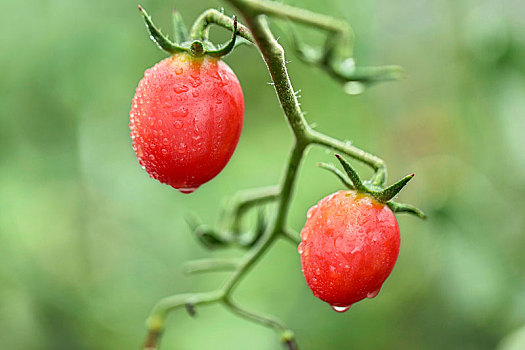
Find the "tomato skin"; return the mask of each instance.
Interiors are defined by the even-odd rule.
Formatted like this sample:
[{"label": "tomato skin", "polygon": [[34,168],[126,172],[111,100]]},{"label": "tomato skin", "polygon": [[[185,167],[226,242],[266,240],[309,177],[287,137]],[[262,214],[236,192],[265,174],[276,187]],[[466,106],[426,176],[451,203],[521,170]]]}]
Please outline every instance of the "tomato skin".
[{"label": "tomato skin", "polygon": [[396,218],[388,206],[375,201],[372,197],[352,191],[339,191],[324,198],[308,211],[306,223],[301,232],[301,242],[298,249],[301,254],[302,270],[308,285],[315,296],[328,303],[338,312],[346,311],[350,305],[367,297],[372,298],[376,296],[384,282],[390,274],[398,257],[400,242],[399,230]]},{"label": "tomato skin", "polygon": [[165,59],[146,71],[144,77],[139,83],[134,96],[130,113],[130,134],[133,140],[132,146],[140,163],[151,177],[171,186],[184,193],[189,193],[213,178],[226,166],[236,147],[242,130],[244,115],[244,99],[239,81],[228,65],[222,61],[208,56],[196,58],[182,52]]}]

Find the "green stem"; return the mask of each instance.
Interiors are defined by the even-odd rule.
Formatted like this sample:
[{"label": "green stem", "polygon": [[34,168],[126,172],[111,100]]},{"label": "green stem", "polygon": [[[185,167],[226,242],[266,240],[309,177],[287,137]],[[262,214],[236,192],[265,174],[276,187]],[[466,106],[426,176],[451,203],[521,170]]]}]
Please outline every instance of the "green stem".
[{"label": "green stem", "polygon": [[183,267],[185,273],[190,274],[200,273],[205,272],[213,272],[228,271],[235,270],[239,265],[238,259],[204,259],[191,261],[186,262]]}]

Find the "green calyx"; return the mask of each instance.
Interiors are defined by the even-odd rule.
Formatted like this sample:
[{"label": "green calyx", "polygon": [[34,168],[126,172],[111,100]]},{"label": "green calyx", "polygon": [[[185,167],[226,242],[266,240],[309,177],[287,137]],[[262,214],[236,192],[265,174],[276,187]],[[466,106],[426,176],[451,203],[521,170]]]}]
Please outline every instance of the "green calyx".
[{"label": "green calyx", "polygon": [[302,43],[290,25],[287,31],[291,34],[292,47],[299,59],[306,64],[317,66],[324,70],[331,76],[342,84],[345,92],[350,95],[354,95],[362,93],[366,88],[378,83],[403,79],[405,76],[405,72],[403,68],[397,65],[377,66],[363,66],[357,65],[355,60],[352,55],[352,49],[348,47],[348,42],[345,46],[346,39],[336,35],[328,35],[323,47],[315,47]]},{"label": "green calyx", "polygon": [[171,55],[185,52],[195,57],[212,56],[210,57],[220,58],[230,53],[236,47],[238,31],[237,28],[237,18],[233,15],[233,28],[231,40],[225,44],[219,45],[215,45],[208,40],[206,35],[202,33],[193,37],[188,36],[188,32],[183,22],[182,17],[178,11],[173,11],[174,41],[169,40],[167,36],[162,33],[159,28],[155,26],[147,12],[139,5],[138,8],[142,15],[151,38],[157,45],[160,48]]},{"label": "green calyx", "polygon": [[379,202],[388,205],[391,210],[396,213],[409,213],[417,216],[422,219],[426,219],[426,216],[420,209],[408,204],[394,202],[392,200],[405,186],[414,176],[414,174],[408,175],[391,185],[385,188],[383,185],[377,184],[374,178],[370,181],[363,182],[348,161],[338,154],[334,154],[342,165],[345,174],[335,167],[334,165],[325,163],[318,163],[318,166],[329,171],[338,177],[338,178],[347,188],[369,195]]}]

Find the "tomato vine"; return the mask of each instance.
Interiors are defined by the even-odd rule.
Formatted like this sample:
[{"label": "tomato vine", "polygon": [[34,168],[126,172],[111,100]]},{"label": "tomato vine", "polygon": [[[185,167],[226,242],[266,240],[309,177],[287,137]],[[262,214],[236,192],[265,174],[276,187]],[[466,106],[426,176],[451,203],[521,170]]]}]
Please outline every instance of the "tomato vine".
[{"label": "tomato vine", "polygon": [[[304,24],[327,32],[327,41],[322,49],[313,48],[301,43],[292,31],[295,52],[304,62],[317,66],[342,83],[346,91],[351,93],[356,86],[361,87],[381,81],[397,79],[403,74],[398,66],[370,67],[357,67],[352,57],[354,35],[348,24],[344,21],[280,3],[263,0],[227,0],[241,14],[246,25],[241,24],[219,11],[211,9],[205,11],[197,18],[189,32],[191,38],[198,38],[207,41],[209,26],[217,25],[233,32],[233,44],[211,49],[192,41],[188,47],[177,46],[162,35],[142,9],[150,33],[159,46],[169,52],[188,50],[198,55],[205,50],[222,54],[243,42],[234,43],[237,36],[257,46],[267,66],[279,101],[294,138],[294,142],[286,164],[283,177],[279,185],[238,193],[223,215],[224,223],[220,229],[214,229],[202,224],[194,218],[189,219],[190,226],[203,244],[211,248],[235,244],[247,248],[245,255],[239,259],[209,259],[191,262],[185,266],[190,273],[232,270],[231,274],[221,287],[211,292],[191,293],[166,297],[157,303],[147,321],[148,334],[143,349],[157,350],[169,313],[177,309],[184,308],[192,315],[198,307],[208,304],[217,303],[239,316],[276,330],[288,349],[298,349],[293,331],[276,318],[253,313],[238,305],[233,298],[235,289],[250,270],[280,237],[298,245],[300,237],[286,225],[292,195],[297,176],[305,151],[313,145],[330,149],[366,164],[375,171],[371,179],[359,183],[362,188],[357,188],[373,195],[382,195],[390,200],[412,177],[385,188],[387,177],[387,167],[382,159],[359,148],[331,137],[313,129],[306,120],[289,77],[283,48],[276,39],[268,24],[267,16]],[[258,226],[253,234],[247,237],[242,234],[241,219],[249,209],[271,202],[276,202],[274,215],[268,219],[260,218]],[[423,213],[412,205],[388,202],[393,212],[407,212],[423,217]],[[185,32],[179,14],[175,13],[176,36]],[[322,165],[343,180],[342,174],[332,166]],[[354,185],[358,175],[344,167]],[[392,188],[403,181],[402,186],[398,185],[393,193]]]}]

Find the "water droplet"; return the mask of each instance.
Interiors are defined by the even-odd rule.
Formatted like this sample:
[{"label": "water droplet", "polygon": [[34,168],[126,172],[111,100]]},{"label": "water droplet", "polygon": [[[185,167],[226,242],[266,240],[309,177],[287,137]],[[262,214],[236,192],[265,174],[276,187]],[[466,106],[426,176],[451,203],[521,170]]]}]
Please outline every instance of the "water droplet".
[{"label": "water droplet", "polygon": [[147,157],[152,161],[156,160],[155,159],[155,156],[152,154],[151,154]]},{"label": "water droplet", "polygon": [[179,191],[184,194],[189,194],[195,191],[197,188],[192,187],[189,187],[185,188],[178,188]]},{"label": "water droplet", "polygon": [[352,58],[348,58],[341,62],[341,70],[348,71],[346,72],[351,72],[355,70],[355,60]]},{"label": "water droplet", "polygon": [[163,148],[162,151],[161,149],[162,154],[166,155],[168,152],[167,150]]},{"label": "water droplet", "polygon": [[187,116],[189,112],[187,108],[186,107],[182,107],[176,110],[171,113],[172,117],[177,118],[183,118]]},{"label": "water droplet", "polygon": [[181,75],[183,73],[183,69],[182,67],[179,67],[175,68],[175,71],[176,75]]},{"label": "water droplet", "polygon": [[351,305],[345,306],[339,306],[331,305],[331,308],[335,311],[339,313],[342,313],[348,311],[350,309]]},{"label": "water droplet", "polygon": [[201,81],[199,77],[194,77],[194,79],[191,83],[192,87],[196,88],[197,87],[201,85]]},{"label": "water droplet", "polygon": [[307,211],[307,219],[311,218],[314,214],[317,209],[317,205],[316,205],[312,207]]},{"label": "water droplet", "polygon": [[177,129],[181,129],[183,126],[183,122],[179,120],[176,120],[174,123],[174,127]]},{"label": "water droplet", "polygon": [[372,292],[367,293],[367,298],[371,299],[372,298],[376,297],[380,291],[380,288],[378,288],[378,289]]},{"label": "water droplet", "polygon": [[162,126],[163,122],[162,119],[159,119],[158,121],[158,125],[161,126]]},{"label": "water droplet", "polygon": [[186,145],[184,143],[180,143],[178,151],[181,155],[182,154],[186,152]]},{"label": "water droplet", "polygon": [[317,268],[315,272],[315,273],[318,277],[321,273],[321,272],[320,268]]},{"label": "water droplet", "polygon": [[298,250],[299,254],[303,254],[303,242],[301,242],[298,247]]},{"label": "water droplet", "polygon": [[354,81],[350,81],[345,84],[343,88],[346,93],[352,95],[357,95],[362,93],[365,89],[365,85],[362,83]]},{"label": "water droplet", "polygon": [[173,88],[174,92],[178,94],[183,93],[189,91],[189,90],[188,86],[184,85],[178,85]]}]

